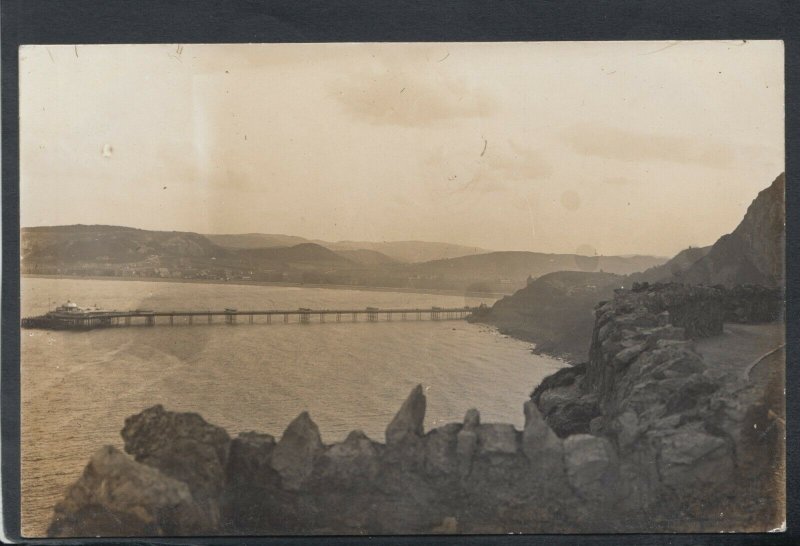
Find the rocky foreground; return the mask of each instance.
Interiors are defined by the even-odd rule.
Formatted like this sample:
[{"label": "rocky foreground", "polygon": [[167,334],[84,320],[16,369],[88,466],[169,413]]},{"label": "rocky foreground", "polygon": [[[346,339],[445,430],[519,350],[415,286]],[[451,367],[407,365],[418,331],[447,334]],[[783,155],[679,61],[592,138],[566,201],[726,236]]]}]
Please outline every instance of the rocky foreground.
[{"label": "rocky foreground", "polygon": [[127,419],[122,432],[126,454],[108,445],[92,456],[83,474],[57,506],[48,532],[50,536],[135,536],[231,534],[321,534],[696,531],[765,531],[780,527],[784,520],[784,463],[783,354],[780,346],[744,366],[704,358],[695,345],[722,333],[725,322],[751,323],[780,320],[781,300],[778,292],[758,287],[712,288],[667,284],[617,291],[612,301],[598,305],[589,361],[560,371],[546,379],[523,405],[526,426],[520,431],[509,424],[481,423],[478,410],[469,410],[464,419],[426,432],[423,427],[427,398],[417,385],[387,428],[385,443],[376,442],[355,430],[342,442],[324,446],[317,427],[305,411],[290,423],[280,440],[252,431],[233,438],[195,413],[172,413],[157,405]]}]

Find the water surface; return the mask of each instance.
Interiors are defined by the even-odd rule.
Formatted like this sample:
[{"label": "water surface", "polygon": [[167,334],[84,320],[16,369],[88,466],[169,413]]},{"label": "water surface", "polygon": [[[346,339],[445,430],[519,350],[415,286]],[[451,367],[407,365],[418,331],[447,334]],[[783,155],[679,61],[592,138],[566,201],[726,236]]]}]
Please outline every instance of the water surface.
[{"label": "water surface", "polygon": [[[343,440],[349,430],[360,429],[381,442],[385,428],[413,386],[421,382],[427,395],[426,429],[461,419],[468,408],[478,407],[484,420],[523,424],[522,404],[538,381],[564,364],[556,360],[531,354],[529,344],[501,336],[491,328],[462,321],[299,324],[221,324],[117,328],[79,332],[22,330],[22,495],[23,535],[43,536],[54,505],[80,474],[92,453],[104,444],[123,447],[119,432],[126,417],[159,402],[169,410],[198,412],[233,435],[250,429],[278,436],[298,413],[308,409],[327,443]],[[310,288],[134,281],[22,278],[22,315],[46,313],[49,302],[62,303],[68,298],[82,305],[96,304],[105,309],[263,309],[463,306],[492,301],[443,295]]]}]

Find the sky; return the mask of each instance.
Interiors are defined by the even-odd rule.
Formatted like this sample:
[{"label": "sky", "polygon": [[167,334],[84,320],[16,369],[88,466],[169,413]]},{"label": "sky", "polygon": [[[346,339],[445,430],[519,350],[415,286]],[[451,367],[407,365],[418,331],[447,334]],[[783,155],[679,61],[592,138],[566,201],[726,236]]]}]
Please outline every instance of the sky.
[{"label": "sky", "polygon": [[23,46],[20,50],[21,225],[103,224],[205,233],[280,233],[327,240],[418,240],[450,242],[489,249],[572,253],[673,255],[683,248],[710,244],[736,227],[753,198],[784,170],[783,43],[778,41],[621,42],[149,45]]}]

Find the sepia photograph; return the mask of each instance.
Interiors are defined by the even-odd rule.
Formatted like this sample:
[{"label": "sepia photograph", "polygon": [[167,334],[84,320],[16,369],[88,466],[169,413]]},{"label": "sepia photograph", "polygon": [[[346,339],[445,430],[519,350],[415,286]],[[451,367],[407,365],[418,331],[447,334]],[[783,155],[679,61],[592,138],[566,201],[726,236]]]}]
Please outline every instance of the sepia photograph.
[{"label": "sepia photograph", "polygon": [[773,39],[702,41],[618,41],[24,45],[19,48],[20,354],[20,510],[23,538],[345,535],[781,532],[786,529],[786,419],[784,43]]}]

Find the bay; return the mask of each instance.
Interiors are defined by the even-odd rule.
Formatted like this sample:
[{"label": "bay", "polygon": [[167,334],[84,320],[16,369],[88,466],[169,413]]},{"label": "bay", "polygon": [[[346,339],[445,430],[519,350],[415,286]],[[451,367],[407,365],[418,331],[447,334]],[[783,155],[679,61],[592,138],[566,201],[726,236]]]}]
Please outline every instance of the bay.
[{"label": "bay", "polygon": [[[67,487],[78,478],[93,452],[104,445],[123,446],[119,433],[127,417],[158,403],[169,410],[195,412],[234,435],[251,429],[279,437],[287,424],[303,410],[309,410],[326,443],[343,440],[349,431],[359,429],[380,442],[386,426],[414,385],[422,383],[427,397],[426,430],[460,419],[469,408],[479,408],[483,422],[509,422],[520,428],[524,421],[522,404],[542,378],[564,365],[560,360],[532,354],[530,345],[501,335],[491,328],[462,321],[399,321],[371,323],[252,324],[206,324],[118,328],[82,332],[23,330],[21,343],[22,512],[24,536],[44,536],[55,503],[62,498]],[[96,305],[105,309],[262,309],[400,307],[457,307],[490,303],[494,300],[447,295],[294,287],[138,281],[24,278],[21,287],[23,316],[39,314],[69,299],[83,305]]]}]

